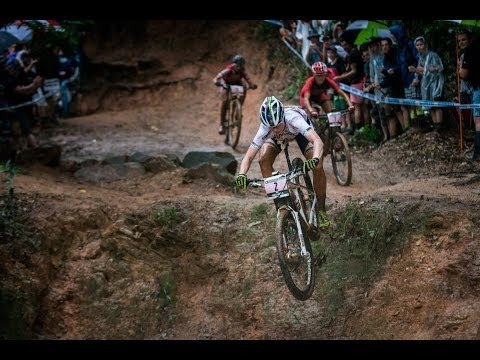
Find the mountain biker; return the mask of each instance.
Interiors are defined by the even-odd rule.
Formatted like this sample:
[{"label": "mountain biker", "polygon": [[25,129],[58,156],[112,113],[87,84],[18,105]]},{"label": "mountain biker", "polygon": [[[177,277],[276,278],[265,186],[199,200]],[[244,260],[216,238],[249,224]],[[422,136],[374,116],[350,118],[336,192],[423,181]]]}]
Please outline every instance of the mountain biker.
[{"label": "mountain biker", "polygon": [[227,89],[224,88],[228,85],[234,85],[243,86],[244,90],[244,94],[241,100],[241,105],[245,101],[247,88],[256,89],[257,85],[253,83],[245,71],[245,58],[241,55],[237,54],[232,59],[232,63],[230,64],[216,75],[213,81],[215,85],[220,87],[221,101],[221,114],[219,134],[225,134],[225,119],[228,103]]},{"label": "mountain biker", "polygon": [[331,112],[333,108],[332,96],[329,94],[329,90],[335,92],[336,92],[342,96],[348,104],[349,111],[353,111],[354,107],[349,97],[329,75],[327,65],[324,63],[319,61],[314,63],[312,66],[313,76],[309,77],[306,81],[300,92],[300,104],[302,108],[306,110],[307,114],[312,118],[318,118],[318,112],[314,107],[314,105],[322,106],[321,107],[325,113]]},{"label": "mountain biker", "polygon": [[284,140],[291,141],[295,139],[300,149],[307,160],[303,163],[303,171],[313,170],[313,185],[319,204],[319,209],[325,212],[326,186],[326,179],[323,167],[323,142],[313,128],[310,119],[304,110],[299,107],[284,107],[282,103],[274,96],[270,96],[265,98],[260,108],[260,116],[261,124],[240,165],[239,173],[236,178],[236,184],[238,188],[245,189],[247,182],[247,173],[256,154],[260,151],[260,157],[259,162],[263,178],[272,176],[273,170],[273,164],[277,156],[281,151],[281,144]]}]

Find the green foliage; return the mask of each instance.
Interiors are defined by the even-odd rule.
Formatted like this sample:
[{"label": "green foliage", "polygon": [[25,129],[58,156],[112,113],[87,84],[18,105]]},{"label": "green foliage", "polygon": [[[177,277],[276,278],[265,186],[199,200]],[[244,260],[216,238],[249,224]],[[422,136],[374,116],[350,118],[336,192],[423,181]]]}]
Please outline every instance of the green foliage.
[{"label": "green foliage", "polygon": [[343,307],[345,297],[344,292],[348,288],[367,286],[375,276],[379,274],[387,259],[402,247],[414,231],[418,232],[425,231],[426,227],[427,214],[411,208],[400,209],[393,200],[368,205],[354,201],[349,201],[344,209],[333,216],[333,226],[321,234],[320,241],[312,243],[317,254],[317,259],[321,262],[320,277],[324,283],[323,288],[327,302],[327,309],[330,315],[334,315],[337,311]]},{"label": "green foliage", "polygon": [[155,222],[159,225],[165,227],[169,228],[174,226],[184,220],[185,216],[181,209],[171,208],[166,208],[164,209],[159,209],[155,212],[154,217]]},{"label": "green foliage", "polygon": [[9,160],[4,164],[0,164],[0,174],[3,173],[7,174],[7,176],[5,182],[8,192],[13,194],[13,181],[16,176],[17,172],[17,168],[12,164],[10,160]]},{"label": "green foliage", "polygon": [[173,274],[169,272],[161,274],[156,280],[157,284],[157,298],[160,304],[163,309],[175,303],[175,299],[176,293],[177,288]]},{"label": "green foliage", "polygon": [[272,40],[273,39],[277,39],[279,36],[279,27],[276,25],[263,21],[259,21],[257,26],[255,27],[254,32],[254,36],[255,40],[263,42],[267,42]]},{"label": "green foliage", "polygon": [[282,101],[292,101],[297,105],[299,101],[298,99],[301,88],[305,82],[307,71],[303,62],[293,54],[281,40],[279,32],[279,26],[264,21],[260,21],[254,32],[256,39],[263,42],[266,42],[269,47],[268,59],[271,65],[270,66],[268,77],[269,79],[277,76],[276,72],[276,65],[280,63],[287,64],[288,72],[282,76],[282,81],[288,85],[284,89],[281,94]]},{"label": "green foliage", "polygon": [[289,59],[292,66],[291,68],[293,73],[292,77],[293,79],[282,92],[282,97],[286,100],[294,100],[299,103],[299,97],[300,91],[303,86],[305,82],[306,73],[305,66],[301,61],[296,59],[294,56],[293,59]]},{"label": "green foliage", "polygon": [[357,131],[356,131],[352,137],[352,144],[355,146],[368,146],[372,144],[379,145],[383,138],[382,131],[378,129],[369,125],[365,125]]},{"label": "green foliage", "polygon": [[19,220],[18,215],[18,208],[14,193],[13,181],[17,173],[17,169],[13,166],[9,159],[5,164],[0,164],[0,174],[6,174],[6,178],[4,182],[7,192],[6,194],[0,194],[0,234],[4,234],[2,236],[3,240],[16,238],[23,233],[23,226]]},{"label": "green foliage", "polygon": [[269,207],[267,203],[263,203],[254,207],[251,212],[249,220],[252,221],[263,221],[268,215]]},{"label": "green foliage", "polygon": [[32,41],[32,48],[36,49],[42,46],[48,48],[59,47],[69,53],[76,49],[80,43],[83,36],[84,27],[93,24],[93,21],[89,20],[64,20],[61,24],[61,30],[58,30],[54,27],[50,25],[46,25],[40,22],[32,20],[28,24],[34,33],[34,37]]},{"label": "green foliage", "polygon": [[26,325],[22,315],[24,310],[22,307],[25,300],[19,299],[20,294],[14,289],[7,288],[2,285],[0,288],[0,339],[7,340],[15,340],[26,339]]}]

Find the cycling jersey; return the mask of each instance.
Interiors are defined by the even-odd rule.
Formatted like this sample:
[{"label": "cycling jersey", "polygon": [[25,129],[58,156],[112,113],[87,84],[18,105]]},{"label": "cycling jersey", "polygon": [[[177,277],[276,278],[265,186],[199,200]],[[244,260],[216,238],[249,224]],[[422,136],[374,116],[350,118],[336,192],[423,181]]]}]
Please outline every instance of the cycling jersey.
[{"label": "cycling jersey", "polygon": [[242,86],[242,78],[244,78],[247,82],[251,83],[249,77],[245,71],[243,70],[236,70],[235,68],[235,64],[229,64],[228,66],[217,75],[217,77],[221,77],[225,82],[228,85],[237,85]]},{"label": "cycling jersey", "polygon": [[320,104],[325,101],[330,100],[330,95],[326,92],[330,89],[332,89],[336,92],[338,92],[340,88],[338,84],[334,80],[329,77],[326,77],[324,82],[320,85],[317,84],[313,76],[310,76],[306,81],[306,82],[302,88],[300,94],[300,104],[303,108],[304,104],[304,96],[306,92],[310,92],[310,101],[316,102]]},{"label": "cycling jersey", "polygon": [[277,135],[268,127],[261,123],[260,127],[251,144],[255,149],[260,149],[265,142],[269,139],[271,139],[277,142],[283,142],[284,140],[291,141],[296,138],[299,134],[305,137],[308,132],[312,127],[310,120],[304,110],[296,106],[291,107],[285,107],[285,121],[286,125],[283,132],[279,135]]}]

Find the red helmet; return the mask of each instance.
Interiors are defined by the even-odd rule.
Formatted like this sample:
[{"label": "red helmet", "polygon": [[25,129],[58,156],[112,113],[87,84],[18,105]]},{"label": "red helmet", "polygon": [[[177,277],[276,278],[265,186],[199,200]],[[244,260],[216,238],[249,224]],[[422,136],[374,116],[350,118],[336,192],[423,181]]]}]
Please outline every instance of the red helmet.
[{"label": "red helmet", "polygon": [[312,66],[313,73],[319,75],[324,75],[322,74],[328,75],[327,68],[326,64],[322,62],[318,61],[319,62],[315,62]]}]

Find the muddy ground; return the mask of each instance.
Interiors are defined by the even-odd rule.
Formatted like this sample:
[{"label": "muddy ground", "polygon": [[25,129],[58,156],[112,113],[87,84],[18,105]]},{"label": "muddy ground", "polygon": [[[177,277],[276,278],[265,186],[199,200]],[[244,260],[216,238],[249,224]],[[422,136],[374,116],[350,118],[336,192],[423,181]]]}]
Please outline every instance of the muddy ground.
[{"label": "muddy ground", "polygon": [[[480,272],[479,221],[479,168],[467,161],[468,152],[458,150],[458,135],[454,128],[441,135],[431,132],[415,131],[378,147],[353,149],[353,183],[346,188],[336,184],[329,159],[324,160],[328,180],[327,208],[333,222],[331,234],[314,245],[318,273],[315,294],[304,303],[293,298],[286,288],[278,266],[273,239],[274,217],[273,207],[259,190],[236,193],[233,188],[210,177],[192,179],[184,167],[171,165],[154,172],[130,164],[115,180],[75,175],[75,164],[96,163],[117,157],[127,158],[138,152],[152,156],[167,155],[181,160],[191,151],[228,151],[240,162],[258,126],[257,108],[265,96],[283,92],[293,71],[274,55],[277,44],[263,42],[256,34],[259,22],[189,22],[151,21],[144,42],[133,50],[113,44],[99,49],[92,40],[85,46],[91,62],[111,74],[119,63],[133,73],[120,79],[96,77],[78,105],[78,116],[61,120],[60,126],[42,130],[40,142],[60,144],[63,152],[59,166],[30,165],[21,168],[14,180],[16,203],[25,228],[0,243],[3,318],[8,320],[2,331],[3,338],[55,339],[477,339],[480,335],[480,310],[478,302]],[[238,148],[232,151],[218,134],[218,93],[211,80],[236,52],[246,55],[248,70],[260,88],[249,93],[244,108],[244,124]],[[357,215],[349,224],[368,231],[345,237],[340,237],[341,218],[348,213]],[[250,176],[260,175],[258,164],[253,164]],[[368,228],[372,217],[386,220]],[[141,62],[151,64],[146,70],[138,66]],[[371,245],[375,250],[365,251],[363,244]],[[277,162],[278,169],[286,169],[283,161]],[[382,225],[387,230],[377,237]]]}]

